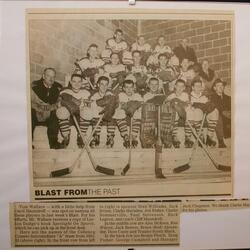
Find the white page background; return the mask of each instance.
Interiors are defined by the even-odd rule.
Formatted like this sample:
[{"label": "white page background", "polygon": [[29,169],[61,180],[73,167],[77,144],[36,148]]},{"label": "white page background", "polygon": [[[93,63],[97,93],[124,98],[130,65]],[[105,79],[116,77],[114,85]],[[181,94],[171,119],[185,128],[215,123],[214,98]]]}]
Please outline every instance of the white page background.
[{"label": "white page background", "polygon": [[[235,70],[235,153],[234,198],[250,198],[250,137],[249,133],[250,123],[250,4],[233,4],[176,2],[137,2],[135,6],[128,6],[127,2],[114,1],[110,2],[98,1],[42,1],[0,1],[0,125],[0,167],[1,171],[0,180],[0,224],[0,249],[5,250],[10,249],[8,203],[16,201],[29,201],[28,153],[27,146],[26,91],[25,24],[25,8],[32,8],[36,7],[43,8],[51,7],[64,8],[115,8],[128,7],[132,9],[136,8],[183,9],[208,9],[235,10],[235,33],[236,37]],[[181,245],[182,249],[205,248],[221,248],[250,247],[250,237],[245,237],[250,227],[250,220],[243,220],[250,217],[250,209],[239,211],[214,212],[219,219],[212,220],[210,215],[202,215],[198,220],[198,215],[186,214],[182,216],[181,239]],[[220,213],[224,213],[227,222],[232,218],[234,227],[240,226],[240,230],[234,231],[232,237],[222,238],[226,235],[218,235],[211,246],[211,240],[207,235],[218,226],[212,224],[222,222]],[[133,249],[180,249],[172,247],[161,246],[138,247],[133,245]],[[194,230],[208,234],[198,239],[190,234]],[[105,247],[91,247],[91,249],[126,249],[130,247]],[[225,224],[225,233],[231,232],[229,226]],[[226,239],[223,246],[220,239]],[[80,247],[80,249],[89,249],[90,247]],[[200,219],[203,223],[195,223]],[[53,249],[48,247],[39,249]],[[202,229],[197,229],[198,224]],[[232,213],[232,217],[227,215]],[[66,249],[76,249],[72,247]],[[239,220],[235,219],[238,215]]]}]

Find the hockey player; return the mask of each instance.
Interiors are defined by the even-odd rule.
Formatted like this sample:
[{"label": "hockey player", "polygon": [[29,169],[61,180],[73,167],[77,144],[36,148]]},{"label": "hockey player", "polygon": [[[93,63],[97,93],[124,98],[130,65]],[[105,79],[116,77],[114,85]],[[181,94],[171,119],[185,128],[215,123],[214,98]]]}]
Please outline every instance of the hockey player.
[{"label": "hockey player", "polygon": [[133,64],[131,68],[131,72],[134,76],[136,80],[136,87],[138,92],[142,95],[146,92],[146,88],[147,72],[147,67],[141,64],[141,58],[142,60],[141,52],[136,50],[132,52],[133,60],[134,63]]},{"label": "hockey player", "polygon": [[89,87],[93,90],[95,87],[95,76],[98,72],[98,68],[102,67],[104,65],[104,61],[103,60],[99,58],[98,51],[98,46],[95,44],[91,44],[88,48],[87,53],[87,57],[85,57],[79,60],[75,63],[77,67],[74,73],[81,74],[82,74],[83,78],[86,78],[88,81],[90,86]]},{"label": "hockey player", "polygon": [[[123,144],[125,148],[129,148],[130,144],[129,142],[128,129],[128,123],[129,125],[127,114],[125,110],[128,108],[127,105],[130,101],[136,101],[141,102],[143,101],[141,96],[137,93],[135,93],[135,84],[136,83],[131,80],[128,79],[124,81],[123,86],[123,92],[122,92],[118,95],[119,99],[119,105],[115,112],[114,116],[113,116],[116,121],[119,130],[124,142]],[[132,147],[136,147],[138,144],[137,137],[140,129],[141,121],[141,109],[139,108],[134,112],[133,116],[132,133]]]},{"label": "hockey player", "polygon": [[172,49],[168,46],[166,44],[165,38],[164,36],[160,36],[157,41],[157,44],[154,49],[152,53],[148,58],[147,62],[146,63],[148,67],[152,74],[154,74],[155,71],[158,66],[159,62],[159,55],[162,54],[167,54],[169,58],[172,56]]},{"label": "hockey player", "polygon": [[176,73],[174,68],[169,66],[168,63],[169,57],[165,54],[160,54],[158,57],[159,64],[157,69],[156,72],[158,77],[163,83],[163,87],[166,95],[168,95],[171,90],[172,90],[174,85],[174,81],[177,77]]},{"label": "hockey player", "polygon": [[104,70],[106,74],[107,73],[112,80],[110,83],[109,88],[109,89],[114,91],[116,93],[119,89],[120,86],[122,89],[122,84],[125,78],[126,73],[126,69],[124,65],[120,63],[119,55],[116,53],[112,53],[111,56],[111,63],[104,66]]},{"label": "hockey player", "polygon": [[114,33],[113,38],[108,39],[106,42],[106,49],[112,49],[110,50],[114,53],[118,53],[119,55],[120,61],[122,58],[122,53],[127,50],[128,50],[128,45],[126,41],[124,40],[123,35],[123,31],[120,29],[116,29]]},{"label": "hockey player", "polygon": [[[60,131],[62,135],[63,139],[62,144],[62,148],[66,148],[68,146],[70,139],[70,126],[73,124],[71,119],[74,114],[79,121],[80,128],[83,135],[85,135],[90,124],[92,117],[91,113],[89,97],[90,97],[90,93],[87,89],[82,89],[82,79],[83,81],[82,75],[76,74],[72,74],[69,86],[65,89],[60,92],[60,107],[57,109],[56,114],[59,120]],[[84,146],[80,136],[78,134],[77,143],[80,148]]]},{"label": "hockey player", "polygon": [[151,53],[151,48],[150,44],[146,43],[145,40],[144,36],[141,35],[137,37],[136,42],[132,44],[131,50],[132,52],[135,51],[140,51],[141,53],[141,64],[146,65],[146,62]]},{"label": "hockey player", "polygon": [[59,83],[55,81],[56,73],[55,68],[46,68],[44,71],[41,79],[32,83],[31,94],[31,105],[32,127],[32,139],[33,135],[36,125],[42,125],[47,127],[47,134],[49,142],[50,148],[56,149],[60,148],[60,144],[58,141],[58,136],[59,128],[58,121],[56,115],[56,110],[58,101],[59,93],[62,87]]},{"label": "hockey player", "polygon": [[[100,116],[100,112],[104,109],[102,108],[104,107],[98,106],[98,100],[103,98],[105,97],[109,98],[109,97],[113,96],[112,92],[108,90],[109,83],[109,79],[105,76],[100,76],[97,82],[98,90],[98,92],[97,92],[91,96],[90,100],[94,101],[93,102],[92,108],[93,112],[92,126],[95,127],[98,120]],[[104,122],[103,120],[97,128],[93,136],[93,140],[89,143],[92,148],[99,146],[100,142],[100,138],[101,126],[105,124],[106,126],[107,124],[107,139],[106,143],[107,147],[112,148],[114,144],[115,126],[113,119],[112,120]]]},{"label": "hockey player", "polygon": [[[185,91],[185,81],[181,79],[177,79],[176,83],[175,84],[175,91],[167,97],[167,100],[176,102],[183,107],[184,110],[188,105],[190,101],[189,99],[189,95]],[[173,144],[175,148],[179,148],[180,146],[180,142],[178,138],[177,131],[178,133],[178,127],[179,123],[183,123],[185,121],[180,121],[181,116],[180,118],[177,112],[176,114],[175,122],[174,126],[173,133]]]},{"label": "hockey player", "polygon": [[[190,123],[196,130],[198,134],[198,132],[200,128],[203,115],[206,113],[206,119],[208,124],[207,137],[206,144],[209,146],[213,147],[217,144],[216,143],[213,139],[214,138],[214,134],[218,119],[218,111],[213,104],[208,99],[204,94],[203,96],[203,87],[201,79],[197,78],[195,78],[192,83],[192,93],[191,91],[190,97],[191,105],[186,108],[187,117],[186,118]],[[187,123],[185,125],[185,146],[188,147],[192,147],[193,145],[193,141],[191,140],[191,136],[192,132],[190,127],[189,127]]]}]

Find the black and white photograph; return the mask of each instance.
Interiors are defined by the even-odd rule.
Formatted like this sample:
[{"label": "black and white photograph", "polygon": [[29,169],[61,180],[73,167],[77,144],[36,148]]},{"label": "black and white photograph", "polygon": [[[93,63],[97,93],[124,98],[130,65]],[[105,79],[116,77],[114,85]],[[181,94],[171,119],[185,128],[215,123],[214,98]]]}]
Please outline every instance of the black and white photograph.
[{"label": "black and white photograph", "polygon": [[[125,11],[114,10],[110,11],[92,10],[93,14],[84,10],[68,11],[38,10],[27,10],[26,18],[27,80],[31,195],[33,200],[47,200],[55,197],[59,200],[99,198],[174,197],[195,196],[232,195],[233,150],[234,136],[233,130],[234,48],[233,12],[205,11],[201,12],[160,10],[156,11],[147,10]],[[56,192],[59,187],[65,191],[60,194]]]}]

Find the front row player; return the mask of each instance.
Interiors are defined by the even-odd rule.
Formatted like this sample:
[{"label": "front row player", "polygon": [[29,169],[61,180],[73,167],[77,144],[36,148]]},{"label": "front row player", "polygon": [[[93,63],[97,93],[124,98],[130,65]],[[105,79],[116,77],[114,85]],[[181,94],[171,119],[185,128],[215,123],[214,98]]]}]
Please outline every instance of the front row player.
[{"label": "front row player", "polygon": [[[62,144],[62,148],[66,148],[68,146],[70,138],[70,127],[73,123],[72,118],[72,114],[66,106],[68,106],[64,104],[69,103],[73,104],[74,108],[74,113],[79,123],[82,134],[85,135],[90,124],[92,119],[91,115],[91,111],[89,105],[90,104],[88,100],[90,96],[90,92],[85,89],[82,89],[82,81],[83,79],[81,75],[77,74],[72,74],[69,86],[60,92],[60,102],[61,106],[57,109],[56,114],[58,118],[59,122],[60,131],[63,138]],[[78,134],[77,143],[80,148],[84,146],[80,136]]]},{"label": "front row player", "polygon": [[[206,145],[213,147],[217,144],[214,140],[215,130],[217,123],[219,114],[217,109],[211,103],[205,95],[203,95],[203,85],[201,80],[198,78],[193,80],[192,85],[192,90],[190,96],[191,105],[186,108],[186,112],[187,116],[186,118],[190,123],[196,130],[198,135],[200,129],[202,120],[205,112],[206,114],[206,119],[208,128],[207,133]],[[192,132],[187,122],[185,124],[185,147],[192,147],[194,143],[191,139]]]},{"label": "front row player", "polygon": [[[129,142],[128,129],[129,123],[128,118],[124,109],[126,105],[129,101],[137,101],[141,102],[143,101],[141,96],[137,93],[135,93],[135,85],[134,81],[128,79],[124,81],[123,86],[123,92],[122,92],[118,95],[119,101],[119,105],[117,109],[116,108],[115,113],[113,117],[114,118],[116,122],[121,135],[124,141],[123,144],[125,148],[129,148],[130,144]],[[138,145],[138,141],[137,139],[140,128],[141,122],[141,108],[140,108],[135,111],[135,112],[133,116],[132,131],[132,147],[136,147]]]},{"label": "front row player", "polygon": [[[90,100],[93,101],[92,104],[93,116],[92,125],[93,129],[96,125],[100,116],[100,114],[99,114],[103,109],[103,107],[98,106],[98,100],[102,99],[106,97],[108,98],[111,96],[113,96],[112,92],[108,90],[109,86],[109,78],[105,76],[100,76],[97,82],[98,92],[94,93],[93,96],[91,96]],[[115,128],[114,120],[112,118],[110,121],[106,121],[107,129],[107,139],[106,143],[107,147],[112,148],[114,144]],[[99,145],[100,143],[100,138],[101,126],[105,123],[102,121],[96,130],[96,131],[93,136],[93,138],[90,144],[91,147],[93,148]]]}]

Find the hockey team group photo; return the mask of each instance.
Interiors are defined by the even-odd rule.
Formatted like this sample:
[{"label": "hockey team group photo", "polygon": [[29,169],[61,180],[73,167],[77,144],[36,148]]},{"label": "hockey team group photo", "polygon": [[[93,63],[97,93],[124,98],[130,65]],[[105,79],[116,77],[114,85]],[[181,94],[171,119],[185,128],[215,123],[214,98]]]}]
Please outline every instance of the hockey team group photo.
[{"label": "hockey team group photo", "polygon": [[87,177],[93,177],[94,183],[123,183],[126,179],[134,183],[144,177],[148,180],[165,182],[184,181],[190,180],[199,183],[231,183],[231,123],[231,87],[233,83],[232,72],[232,25],[230,20],[140,20],[134,19],[54,20],[29,20],[29,26],[30,112],[33,166],[34,178],[42,178],[40,184],[64,181],[68,178],[86,177],[87,183],[93,183]]}]

